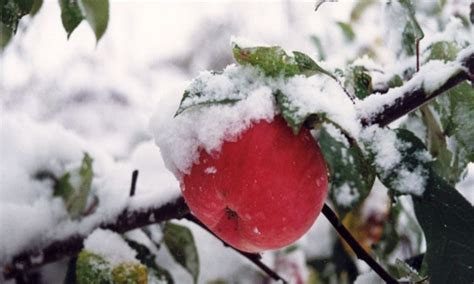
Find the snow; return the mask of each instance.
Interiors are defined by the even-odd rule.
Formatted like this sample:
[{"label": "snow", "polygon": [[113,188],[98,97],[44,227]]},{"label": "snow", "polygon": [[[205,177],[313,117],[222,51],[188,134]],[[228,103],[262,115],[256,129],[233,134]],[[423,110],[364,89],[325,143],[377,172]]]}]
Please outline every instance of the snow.
[{"label": "snow", "polygon": [[335,191],[336,203],[345,207],[349,207],[355,201],[360,197],[359,193],[357,190],[353,190],[351,186],[347,183],[344,183],[344,184],[334,189]]},{"label": "snow", "polygon": [[[374,160],[376,167],[380,168],[385,176],[386,175],[395,173],[396,175],[393,181],[392,185],[398,192],[406,194],[408,193],[420,196],[422,195],[425,189],[427,173],[421,164],[413,170],[408,170],[402,162],[401,152],[404,148],[410,146],[397,139],[395,132],[388,129],[383,129],[376,126],[371,126],[364,129],[361,134],[361,139],[367,143],[369,149],[374,155]],[[416,153],[417,157],[420,161],[428,161],[432,159],[430,155],[427,151],[424,151]]]},{"label": "snow", "polygon": [[92,252],[102,257],[109,262],[111,266],[115,266],[121,263],[128,262],[137,262],[136,258],[136,252],[131,248],[128,245],[122,237],[118,234],[109,230],[95,229],[84,241],[84,249],[87,251]]}]

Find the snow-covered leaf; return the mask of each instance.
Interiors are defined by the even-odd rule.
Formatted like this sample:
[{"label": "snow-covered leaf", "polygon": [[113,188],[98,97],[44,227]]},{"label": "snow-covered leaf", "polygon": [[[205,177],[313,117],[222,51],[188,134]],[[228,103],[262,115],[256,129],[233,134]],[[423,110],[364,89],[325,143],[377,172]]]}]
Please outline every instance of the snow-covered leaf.
[{"label": "snow-covered leaf", "polygon": [[91,189],[93,174],[93,169],[92,165],[93,159],[86,153],[85,153],[80,167],[70,172],[66,173],[58,179],[54,187],[54,195],[62,198],[70,215],[74,219],[79,218],[84,212]]},{"label": "snow-covered leaf", "polygon": [[198,90],[194,89],[189,89],[184,92],[179,108],[175,114],[175,116],[177,116],[188,109],[198,106],[204,106],[217,105],[234,104],[242,99],[239,97],[231,98],[215,99],[211,98],[209,99],[205,99],[195,102],[196,103],[185,104],[187,100],[192,100],[196,98],[203,97],[204,97],[202,92]]},{"label": "snow-covered leaf", "polygon": [[94,32],[97,40],[98,42],[103,35],[107,27],[109,18],[109,0],[80,0],[79,4],[83,14],[86,20]]},{"label": "snow-covered leaf", "polygon": [[434,284],[443,283],[470,283],[474,277],[474,242],[471,240],[474,232],[474,207],[466,200],[462,196],[458,191],[441,178],[432,170],[429,176],[424,194],[420,197],[413,197],[416,216],[424,232],[427,244],[427,250],[424,259],[424,261],[427,266],[427,274],[430,278],[430,283]]},{"label": "snow-covered leaf", "polygon": [[423,142],[419,139],[411,132],[405,129],[387,130],[379,130],[374,131],[371,138],[364,137],[364,142],[366,147],[373,156],[377,175],[381,182],[390,190],[392,194],[406,194],[421,195],[426,188],[426,182],[430,167],[431,158],[428,153]]},{"label": "snow-covered leaf", "polygon": [[80,252],[77,259],[76,268],[76,279],[78,284],[95,284],[112,283],[111,271],[109,263],[102,257],[98,255],[88,251],[84,251]]},{"label": "snow-covered leaf", "polygon": [[43,4],[43,0],[33,0],[33,4],[31,8],[30,13],[31,16],[35,16],[41,8]]},{"label": "snow-covered leaf", "polygon": [[148,273],[147,268],[143,265],[137,262],[124,262],[126,263],[121,263],[115,266],[111,271],[112,278],[113,284],[148,284]]},{"label": "snow-covered leaf", "polygon": [[68,39],[73,31],[74,31],[84,18],[84,17],[78,3],[79,0],[59,0],[60,5],[61,9],[61,18],[63,26],[67,33]]},{"label": "snow-covered leaf", "polygon": [[285,94],[279,90],[274,93],[277,104],[280,109],[282,117],[284,118],[288,125],[293,131],[294,134],[298,134],[303,124],[309,115],[309,114],[302,115],[298,113],[298,107],[290,103],[291,102]]},{"label": "snow-covered leaf", "polygon": [[428,60],[438,60],[451,61],[455,60],[459,51],[459,47],[453,42],[441,41],[433,43],[430,47],[429,56],[428,55]]},{"label": "snow-covered leaf", "polygon": [[395,263],[395,267],[397,271],[399,280],[400,279],[404,279],[402,280],[407,281],[418,283],[424,283],[425,278],[419,275],[419,273],[405,262],[399,259],[396,259]]},{"label": "snow-covered leaf", "polygon": [[373,89],[372,84],[372,79],[368,71],[365,67],[356,65],[349,68],[347,77],[344,83],[345,87],[353,94],[359,99],[363,99],[373,93]]},{"label": "snow-covered leaf", "polygon": [[197,283],[198,278],[199,274],[199,259],[197,250],[192,233],[188,228],[183,226],[168,222],[165,226],[164,233],[164,242],[174,259],[189,272],[192,276],[195,283]]},{"label": "snow-covered leaf", "polygon": [[337,128],[332,124],[325,123],[321,129],[319,139],[319,143],[330,172],[330,196],[339,214],[342,216],[356,206],[362,203],[369,193],[375,179],[375,171],[369,160],[367,160],[359,146],[353,141],[349,141],[347,137]]},{"label": "snow-covered leaf", "polygon": [[157,264],[156,260],[156,256],[145,246],[135,241],[131,240],[127,240],[128,245],[137,252],[136,258],[149,269],[150,273],[158,280],[168,284],[173,284],[174,282],[173,278],[169,271],[162,267]]}]

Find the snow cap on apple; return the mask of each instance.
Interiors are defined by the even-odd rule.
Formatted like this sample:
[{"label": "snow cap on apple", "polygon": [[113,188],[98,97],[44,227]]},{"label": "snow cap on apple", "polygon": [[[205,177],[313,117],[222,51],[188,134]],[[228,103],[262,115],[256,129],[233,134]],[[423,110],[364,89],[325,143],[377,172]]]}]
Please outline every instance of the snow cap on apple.
[{"label": "snow cap on apple", "polygon": [[[356,133],[358,125],[350,125],[355,119],[355,112],[340,87],[331,77],[314,73],[308,68],[309,56],[295,53],[293,58],[277,47],[243,48],[234,45],[234,56],[241,65],[230,65],[221,72],[202,72],[187,88],[181,101],[170,105],[163,102],[168,112],[158,111],[154,117],[151,125],[166,165],[180,181],[182,193],[192,213],[220,238],[236,248],[248,252],[260,252],[265,250],[281,248],[294,242],[310,228],[321,211],[327,194],[328,180],[326,165],[317,143],[308,129],[301,126],[310,113],[323,113],[336,122],[349,124]],[[338,101],[338,96],[343,98],[336,113],[332,104]],[[345,108],[352,110],[341,115]],[[315,101],[307,97],[320,97]],[[178,110],[170,114],[170,109]]]}]

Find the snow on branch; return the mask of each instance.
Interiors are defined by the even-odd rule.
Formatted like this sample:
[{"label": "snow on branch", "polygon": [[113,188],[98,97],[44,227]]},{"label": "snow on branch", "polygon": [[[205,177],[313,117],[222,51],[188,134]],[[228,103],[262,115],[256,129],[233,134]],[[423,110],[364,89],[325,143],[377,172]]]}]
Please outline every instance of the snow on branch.
[{"label": "snow on branch", "polygon": [[[83,247],[83,241],[88,236],[79,235],[75,235],[63,240],[56,241],[41,249],[26,251],[15,256],[10,263],[3,267],[3,278],[10,279],[23,274],[28,271],[45,264],[59,260],[65,257],[72,256],[80,252]],[[117,218],[114,222],[106,223],[97,226],[100,228],[122,233],[149,225],[173,219],[179,219],[190,212],[182,197],[175,200],[158,207],[141,208],[133,209],[125,209]]]},{"label": "snow on branch", "polygon": [[377,124],[381,126],[385,126],[426,103],[437,96],[467,80],[474,82],[474,46],[470,46],[459,53],[458,59],[453,62],[444,63],[440,61],[436,60],[431,61],[424,65],[416,75],[409,81],[400,87],[391,89],[386,94],[375,94],[368,97],[357,105],[360,119],[363,126]]}]

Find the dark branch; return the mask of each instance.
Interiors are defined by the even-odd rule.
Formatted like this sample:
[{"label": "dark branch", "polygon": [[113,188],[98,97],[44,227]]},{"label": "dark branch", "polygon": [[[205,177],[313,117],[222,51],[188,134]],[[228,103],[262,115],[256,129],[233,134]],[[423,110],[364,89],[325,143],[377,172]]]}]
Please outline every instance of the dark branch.
[{"label": "dark branch", "polygon": [[196,217],[189,213],[184,216],[184,218],[198,225],[223,242],[224,246],[231,248],[243,256],[253,263],[258,267],[270,277],[276,281],[281,281],[284,283],[288,283],[287,281],[265,264],[261,260],[261,256],[258,254],[245,252],[235,248],[230,245],[221,239],[216,235],[201,222]]},{"label": "dark branch", "polygon": [[462,64],[466,69],[452,75],[441,87],[429,94],[426,93],[422,86],[416,89],[408,91],[396,99],[389,105],[385,105],[380,112],[370,115],[370,117],[364,117],[360,119],[363,126],[367,126],[377,124],[381,126],[386,126],[392,122],[414,110],[438,96],[465,81],[469,81],[474,82],[474,53],[471,53],[461,60]]},{"label": "dark branch", "polygon": [[132,178],[130,192],[129,196],[131,197],[135,195],[136,189],[136,185],[138,177],[139,172],[137,171],[139,170],[134,170],[132,174]]},{"label": "dark branch", "polygon": [[344,225],[342,224],[337,216],[329,206],[325,204],[322,210],[323,215],[325,216],[336,230],[341,237],[351,248],[354,252],[358,258],[366,262],[386,283],[393,284],[398,284],[399,282],[395,279],[379,264],[367,253],[359,243],[352,235]]},{"label": "dark branch", "polygon": [[[46,247],[41,249],[26,251],[14,257],[11,263],[6,265],[3,269],[3,274],[6,279],[10,279],[23,274],[28,271],[48,263],[56,261],[68,256],[72,256],[80,252],[83,247],[83,241],[87,236],[74,235],[68,238],[69,239],[54,242]],[[157,208],[142,209],[132,211],[126,210],[121,213],[114,222],[101,224],[99,227],[121,233],[134,229],[176,218],[180,218],[190,211],[182,198],[178,198],[175,202],[166,204]]]}]

